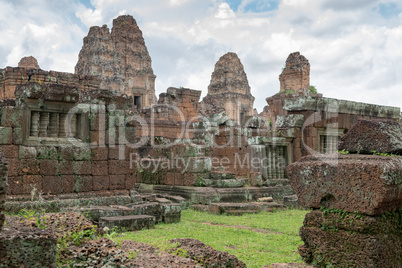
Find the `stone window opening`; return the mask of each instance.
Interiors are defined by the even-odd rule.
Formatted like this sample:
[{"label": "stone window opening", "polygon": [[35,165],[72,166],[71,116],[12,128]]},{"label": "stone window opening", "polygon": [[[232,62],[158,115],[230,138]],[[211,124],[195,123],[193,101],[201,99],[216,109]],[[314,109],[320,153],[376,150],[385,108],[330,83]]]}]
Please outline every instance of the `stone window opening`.
[{"label": "stone window opening", "polygon": [[287,146],[267,145],[266,147],[267,161],[266,166],[268,167],[267,170],[267,179],[282,179],[287,177],[286,171],[287,163]]},{"label": "stone window opening", "polygon": [[337,152],[338,148],[338,142],[339,138],[343,135],[344,131],[345,130],[335,129],[329,129],[325,130],[319,130],[318,133],[318,152],[322,154],[329,154]]},{"label": "stone window opening", "polygon": [[74,114],[70,115],[66,113],[49,112],[35,111],[31,111],[30,137],[40,137],[65,138],[70,137],[79,138],[78,134],[80,129],[81,114]]},{"label": "stone window opening", "polygon": [[89,121],[88,114],[81,109],[77,109],[74,113],[69,111],[75,106],[74,104],[58,103],[46,103],[45,107],[40,106],[38,102],[29,102],[24,112],[23,136],[24,144],[32,146],[39,145],[59,145],[68,144],[72,142],[85,143],[89,135]]},{"label": "stone window opening", "polygon": [[142,99],[141,96],[133,96],[134,101],[134,105],[137,109],[141,109],[142,107],[142,102],[141,104]]}]

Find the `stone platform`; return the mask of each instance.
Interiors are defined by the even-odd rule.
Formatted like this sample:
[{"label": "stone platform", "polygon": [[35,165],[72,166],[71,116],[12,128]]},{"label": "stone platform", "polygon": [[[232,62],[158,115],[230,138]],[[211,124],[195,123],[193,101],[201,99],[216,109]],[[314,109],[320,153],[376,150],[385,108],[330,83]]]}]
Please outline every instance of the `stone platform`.
[{"label": "stone platform", "polygon": [[292,195],[293,191],[290,186],[262,187],[251,187],[229,188],[198,187],[180,186],[159,185],[143,184],[137,183],[136,186],[136,190],[140,193],[154,193],[161,194],[178,195],[184,198],[189,202],[195,204],[225,203],[237,203],[255,201],[259,198],[264,197],[273,197],[274,200],[283,200],[283,196]]},{"label": "stone platform", "polygon": [[133,231],[140,230],[144,228],[148,228],[146,229],[152,228],[155,224],[155,218],[154,216],[142,215],[131,215],[127,216],[105,217],[100,217],[99,222],[101,227],[107,227],[111,229],[115,227],[122,228],[127,231]]}]

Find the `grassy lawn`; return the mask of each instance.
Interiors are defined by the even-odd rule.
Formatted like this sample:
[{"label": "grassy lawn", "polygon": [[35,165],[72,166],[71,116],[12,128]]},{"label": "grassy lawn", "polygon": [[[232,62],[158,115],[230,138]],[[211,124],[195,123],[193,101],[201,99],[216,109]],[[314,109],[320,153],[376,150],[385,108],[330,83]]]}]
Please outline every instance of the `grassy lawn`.
[{"label": "grassy lawn", "polygon": [[197,212],[189,209],[182,211],[181,222],[176,224],[157,224],[154,229],[126,233],[123,237],[116,238],[116,240],[132,240],[153,245],[157,247],[162,247],[166,244],[168,240],[176,238],[192,238],[197,239],[209,245],[218,250],[225,251],[236,256],[241,260],[246,263],[247,267],[261,267],[272,263],[303,262],[297,251],[297,246],[303,243],[298,235],[299,229],[302,225],[305,215],[309,211],[297,210],[290,210],[271,213],[249,214],[241,216],[232,216],[216,215],[205,212]]}]

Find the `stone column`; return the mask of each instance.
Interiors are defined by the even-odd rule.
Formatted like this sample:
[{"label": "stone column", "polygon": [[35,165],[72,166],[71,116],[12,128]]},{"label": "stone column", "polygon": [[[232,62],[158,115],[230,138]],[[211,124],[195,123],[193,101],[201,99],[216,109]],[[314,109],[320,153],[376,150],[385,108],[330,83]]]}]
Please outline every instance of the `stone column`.
[{"label": "stone column", "polygon": [[5,220],[5,215],[3,214],[5,201],[6,197],[6,193],[8,188],[7,180],[8,170],[8,164],[5,158],[1,153],[0,156],[0,232],[2,228]]},{"label": "stone column", "polygon": [[68,114],[60,113],[59,116],[59,131],[58,136],[61,137],[66,137],[67,135],[66,126],[65,126],[67,115]]},{"label": "stone column", "polygon": [[42,112],[40,113],[39,128],[39,137],[47,137],[48,133],[49,119],[49,113],[47,112]]},{"label": "stone column", "polygon": [[38,137],[39,131],[39,112],[32,112],[31,115],[31,123],[30,132],[30,136]]},{"label": "stone column", "polygon": [[58,113],[50,113],[49,126],[49,137],[57,137],[58,135]]}]

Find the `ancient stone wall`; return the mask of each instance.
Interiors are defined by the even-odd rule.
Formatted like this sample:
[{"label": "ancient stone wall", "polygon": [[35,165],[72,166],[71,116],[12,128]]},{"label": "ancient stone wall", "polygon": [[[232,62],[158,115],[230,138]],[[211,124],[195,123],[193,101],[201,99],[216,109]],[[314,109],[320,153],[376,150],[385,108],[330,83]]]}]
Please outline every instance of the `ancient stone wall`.
[{"label": "ancient stone wall", "polygon": [[79,59],[75,69],[75,74],[86,75],[93,75],[98,76],[101,80],[101,89],[108,89],[115,90],[130,96],[135,96],[139,97],[138,104],[139,108],[147,108],[156,103],[155,90],[155,81],[156,77],[153,72],[151,65],[151,58],[149,54],[143,38],[142,33],[133,17],[129,15],[124,15],[113,20],[113,26],[110,33],[106,25],[101,27],[95,26],[91,27],[89,31],[88,36],[84,38],[84,43],[79,55]]},{"label": "ancient stone wall", "polygon": [[158,113],[157,118],[160,119],[172,120],[175,122],[186,122],[190,120],[194,122],[198,121],[199,99],[202,91],[188,89],[184,88],[177,88],[169,87],[166,93],[161,93],[159,97],[158,103],[155,107],[156,110],[161,109],[167,110],[165,113]]},{"label": "ancient stone wall", "polygon": [[18,85],[26,83],[37,83],[41,85],[53,84],[62,85],[73,86],[77,88],[81,91],[94,90],[98,89],[101,81],[97,78],[93,76],[84,76],[67,73],[52,71],[46,71],[38,69],[17,68],[13,67],[8,67],[4,69],[0,69],[0,99],[15,99],[15,91]]},{"label": "ancient stone wall", "polygon": [[3,226],[5,219],[5,215],[3,214],[5,201],[6,199],[6,195],[8,186],[7,182],[8,168],[8,164],[5,158],[1,153],[0,156],[0,233]]},{"label": "ancient stone wall", "polygon": [[[318,153],[336,152],[337,148],[337,141],[341,135],[345,133],[360,119],[390,119],[397,120],[400,112],[399,108],[382,106],[356,102],[326,98],[319,95],[309,96],[296,96],[292,94],[281,93],[268,98],[267,99],[271,113],[272,125],[285,136],[289,138],[293,138],[293,160],[296,161],[303,156]],[[292,124],[282,125],[287,122],[297,115],[304,117],[297,125],[292,126]],[[280,124],[276,123],[279,117],[281,120]]]}]

